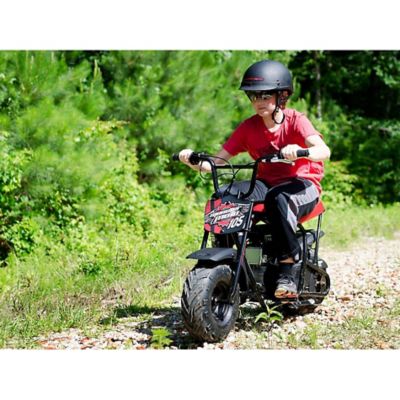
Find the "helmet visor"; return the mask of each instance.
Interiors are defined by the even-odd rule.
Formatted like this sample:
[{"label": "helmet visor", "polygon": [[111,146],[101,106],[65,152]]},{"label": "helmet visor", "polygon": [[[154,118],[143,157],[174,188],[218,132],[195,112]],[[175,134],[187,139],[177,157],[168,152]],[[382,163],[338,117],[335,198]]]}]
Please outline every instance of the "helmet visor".
[{"label": "helmet visor", "polygon": [[268,100],[272,98],[274,96],[276,92],[274,91],[245,91],[246,95],[247,95],[251,102],[253,102],[257,100]]}]

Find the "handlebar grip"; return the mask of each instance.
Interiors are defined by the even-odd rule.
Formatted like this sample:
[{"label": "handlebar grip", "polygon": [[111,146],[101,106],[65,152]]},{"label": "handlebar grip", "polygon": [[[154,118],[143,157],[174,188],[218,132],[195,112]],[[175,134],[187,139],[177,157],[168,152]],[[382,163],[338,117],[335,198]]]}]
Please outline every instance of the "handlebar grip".
[{"label": "handlebar grip", "polygon": [[[195,165],[199,164],[202,153],[193,152],[190,156],[189,158],[189,162],[193,165]],[[180,161],[179,157],[179,153],[174,153],[172,156],[172,160],[175,161]]]},{"label": "handlebar grip", "polygon": [[189,162],[193,165],[198,165],[200,163],[200,159],[201,153],[194,152],[190,155],[189,160]]},{"label": "handlebar grip", "polygon": [[299,149],[301,150],[297,150],[297,157],[308,157],[309,155],[309,150],[307,149]]}]

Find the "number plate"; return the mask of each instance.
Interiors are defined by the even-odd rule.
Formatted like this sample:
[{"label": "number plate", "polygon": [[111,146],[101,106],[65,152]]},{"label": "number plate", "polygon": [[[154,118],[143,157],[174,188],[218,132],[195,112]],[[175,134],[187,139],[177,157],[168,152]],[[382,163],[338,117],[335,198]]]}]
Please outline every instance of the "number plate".
[{"label": "number plate", "polygon": [[221,199],[210,200],[206,203],[204,222],[204,227],[207,231],[219,234],[226,234],[236,232],[244,229],[249,217],[251,206],[250,201],[244,200],[239,200],[233,196],[228,196]]}]

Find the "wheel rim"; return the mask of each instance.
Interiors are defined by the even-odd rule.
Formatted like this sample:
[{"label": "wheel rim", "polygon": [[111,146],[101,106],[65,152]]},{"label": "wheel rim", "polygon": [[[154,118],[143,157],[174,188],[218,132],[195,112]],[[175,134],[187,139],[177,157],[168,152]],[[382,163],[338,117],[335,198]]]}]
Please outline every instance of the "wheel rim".
[{"label": "wheel rim", "polygon": [[213,314],[219,321],[223,322],[229,319],[232,313],[232,305],[229,303],[228,298],[229,292],[229,288],[226,284],[220,283],[214,289],[211,298],[211,309]]}]

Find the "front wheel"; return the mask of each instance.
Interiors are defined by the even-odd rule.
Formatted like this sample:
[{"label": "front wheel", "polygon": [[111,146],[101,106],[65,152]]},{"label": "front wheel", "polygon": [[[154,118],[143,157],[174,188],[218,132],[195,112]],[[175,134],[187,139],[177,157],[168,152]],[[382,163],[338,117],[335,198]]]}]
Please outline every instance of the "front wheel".
[{"label": "front wheel", "polygon": [[192,270],[189,274],[184,284],[181,302],[182,315],[185,326],[192,337],[198,340],[210,342],[214,342],[222,340],[226,337],[234,326],[239,312],[239,287],[235,293],[231,304],[228,300],[229,294],[233,279],[233,274],[228,265],[216,265],[218,266],[206,268],[200,267]]}]

